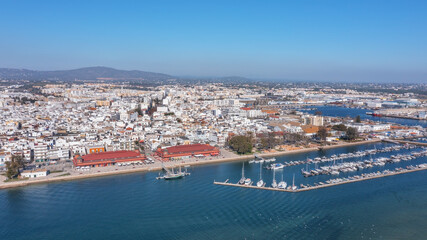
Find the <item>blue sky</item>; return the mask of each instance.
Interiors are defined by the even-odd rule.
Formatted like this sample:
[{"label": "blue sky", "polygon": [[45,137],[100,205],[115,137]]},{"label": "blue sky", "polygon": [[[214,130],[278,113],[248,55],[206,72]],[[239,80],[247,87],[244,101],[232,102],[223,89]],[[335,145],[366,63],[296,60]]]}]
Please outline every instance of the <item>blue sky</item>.
[{"label": "blue sky", "polygon": [[92,1],[46,1],[2,0],[0,4],[0,67],[24,68],[42,70],[70,69],[89,66],[105,66],[130,70],[134,69],[159,72],[181,76],[223,76],[236,75],[264,79],[282,79],[336,81],[427,82],[427,1],[384,0],[326,1],[313,0],[285,1],[212,1]]}]

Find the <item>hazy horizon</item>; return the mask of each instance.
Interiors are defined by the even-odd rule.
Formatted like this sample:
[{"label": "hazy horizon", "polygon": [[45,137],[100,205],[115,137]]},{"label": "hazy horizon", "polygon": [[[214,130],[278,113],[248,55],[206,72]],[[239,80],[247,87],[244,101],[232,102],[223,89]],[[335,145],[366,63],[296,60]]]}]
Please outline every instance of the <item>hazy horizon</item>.
[{"label": "hazy horizon", "polygon": [[[241,75],[203,75],[199,76],[193,75],[175,75],[164,72],[160,72],[152,71],[145,69],[124,69],[108,66],[90,66],[73,68],[63,69],[45,69],[47,70],[38,69],[5,67],[0,66],[0,69],[14,69],[36,71],[65,71],[96,67],[109,68],[118,70],[129,71],[139,71],[156,73],[170,75],[171,77],[175,77],[183,79],[208,79],[236,77],[237,78],[246,78],[252,80],[264,82],[310,82],[317,83],[315,82],[324,83],[354,83],[354,81],[345,79],[333,80],[323,79],[325,80],[313,79],[289,78],[284,77],[282,78],[270,78],[256,77],[252,77]],[[378,80],[374,81],[361,79],[355,83],[386,83],[407,84],[411,84],[426,83],[423,80],[419,81],[410,80],[402,81],[396,81]]]},{"label": "hazy horizon", "polygon": [[223,1],[209,2],[187,1],[183,2],[163,1],[125,2],[89,1],[58,2],[54,1],[4,1],[0,10],[0,24],[3,36],[0,40],[0,67],[36,70],[63,70],[94,66],[105,66],[117,69],[156,72],[176,76],[205,78],[210,77],[238,76],[253,79],[273,80],[292,79],[304,81],[377,82],[410,83],[427,81],[427,45],[427,33],[426,22],[427,2],[413,1],[409,4],[402,1],[361,1],[353,2],[331,1],[314,1],[292,2],[272,1],[262,4],[257,1]]}]

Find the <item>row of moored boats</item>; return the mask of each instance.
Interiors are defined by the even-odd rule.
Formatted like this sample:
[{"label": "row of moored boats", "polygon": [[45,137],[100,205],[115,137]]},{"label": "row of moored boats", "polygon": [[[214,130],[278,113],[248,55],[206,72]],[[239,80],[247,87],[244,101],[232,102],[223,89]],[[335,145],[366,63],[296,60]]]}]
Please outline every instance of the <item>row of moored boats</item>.
[{"label": "row of moored boats", "polygon": [[410,165],[405,168],[398,167],[393,170],[389,170],[379,171],[371,173],[365,173],[360,175],[356,175],[348,177],[331,179],[324,182],[315,183],[312,185],[308,184],[306,185],[300,184],[300,188],[304,189],[305,188],[309,188],[321,186],[326,185],[330,185],[342,183],[350,181],[353,181],[366,179],[388,175],[406,172],[412,170],[419,169],[423,169],[427,168],[427,164],[420,164],[415,166],[411,165]]},{"label": "row of moored boats", "polygon": [[[293,177],[293,182],[291,186],[287,186],[289,185],[283,180],[283,172],[282,174],[282,178],[280,182],[277,182],[276,179],[275,174],[275,170],[273,173],[273,181],[271,185],[271,188],[282,189],[292,190],[296,190],[297,188],[294,183],[294,179]],[[242,171],[242,176],[238,183],[239,185],[252,186],[253,182],[250,178],[246,178],[244,172],[244,164],[243,162]],[[260,164],[260,175],[259,179],[256,184],[257,187],[264,187],[266,186],[266,182],[262,179],[262,167]]]},{"label": "row of moored boats", "polygon": [[392,155],[388,158],[384,157],[362,161],[341,163],[330,166],[323,166],[309,171],[308,169],[300,169],[303,176],[307,177],[319,175],[337,175],[341,172],[345,173],[350,172],[358,171],[366,168],[370,168],[374,166],[383,166],[387,163],[397,163],[401,161],[409,161],[423,156],[427,156],[427,150],[422,150],[424,151],[414,152],[410,154],[404,154]]},{"label": "row of moored boats", "polygon": [[[380,149],[371,149],[363,151],[359,151],[352,153],[344,153],[337,155],[333,155],[329,157],[323,156],[325,157],[317,157],[313,159],[308,158],[306,161],[302,160],[286,162],[287,163],[274,163],[269,165],[264,168],[274,170],[282,169],[286,167],[305,164],[314,163],[319,163],[337,161],[343,160],[349,158],[354,158],[377,154],[378,153],[383,153],[387,152],[398,151],[402,149],[412,149],[418,147],[414,145],[407,144],[405,145],[401,145],[391,146]],[[277,160],[274,158],[264,159],[256,156],[254,160],[249,161],[249,163],[256,163],[273,162]]]},{"label": "row of moored boats", "polygon": [[272,162],[276,161],[276,158],[272,157],[274,158],[271,158],[265,159],[261,157],[255,156],[255,159],[249,161],[250,164],[255,163],[265,163]]},{"label": "row of moored boats", "polygon": [[329,157],[324,156],[322,157],[317,157],[313,159],[308,158],[306,162],[310,163],[314,163],[329,162],[347,159],[350,158],[355,158],[362,157],[370,155],[374,155],[379,153],[383,153],[402,150],[403,149],[412,149],[417,148],[417,145],[406,144],[404,145],[399,145],[391,146],[380,149],[371,149],[349,153],[335,154]]}]

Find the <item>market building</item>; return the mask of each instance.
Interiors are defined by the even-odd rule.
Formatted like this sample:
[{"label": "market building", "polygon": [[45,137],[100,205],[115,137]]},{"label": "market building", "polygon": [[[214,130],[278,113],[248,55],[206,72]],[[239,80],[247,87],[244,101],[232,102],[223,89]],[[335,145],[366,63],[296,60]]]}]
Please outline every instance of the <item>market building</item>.
[{"label": "market building", "polygon": [[83,156],[77,155],[73,158],[73,163],[75,167],[87,167],[85,166],[94,167],[99,167],[112,166],[118,163],[143,163],[143,161],[147,159],[145,155],[142,154],[138,151],[131,151],[124,150],[120,151],[115,151],[95,153],[84,155]]},{"label": "market building", "polygon": [[188,158],[193,156],[197,157],[210,156],[215,156],[219,155],[219,149],[208,144],[191,144],[189,145],[182,145],[170,147],[163,149],[159,148],[158,150],[157,148],[156,154],[162,158],[164,160],[178,160]]}]

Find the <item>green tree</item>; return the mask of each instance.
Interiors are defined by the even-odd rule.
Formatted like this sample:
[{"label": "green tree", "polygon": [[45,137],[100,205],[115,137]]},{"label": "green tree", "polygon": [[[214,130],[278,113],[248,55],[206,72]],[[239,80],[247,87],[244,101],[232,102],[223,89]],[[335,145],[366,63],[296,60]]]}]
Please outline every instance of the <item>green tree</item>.
[{"label": "green tree", "polygon": [[143,114],[141,107],[141,106],[139,103],[136,109],[135,109],[138,114],[138,115],[142,116]]},{"label": "green tree", "polygon": [[268,134],[263,136],[260,138],[261,148],[266,149],[271,149],[275,147],[278,143],[278,141],[274,134],[275,133],[269,132]]},{"label": "green tree", "polygon": [[12,155],[12,161],[17,163],[18,167],[20,168],[24,167],[24,160],[23,155],[19,154],[16,154]]},{"label": "green tree", "polygon": [[349,127],[346,132],[346,136],[348,140],[354,140],[358,138],[359,136],[358,130],[355,128]]},{"label": "green tree", "polygon": [[360,115],[357,115],[356,119],[355,117],[355,122],[357,123],[361,123],[361,119]]},{"label": "green tree", "polygon": [[23,156],[21,155],[12,155],[11,161],[10,162],[6,162],[6,175],[8,179],[11,179],[17,177],[19,173],[19,169],[23,167],[24,165]]},{"label": "green tree", "polygon": [[328,130],[324,127],[320,127],[317,133],[317,136],[320,140],[325,141],[328,135]]},{"label": "green tree", "polygon": [[252,144],[252,140],[250,137],[246,136],[239,135],[231,138],[228,142],[229,146],[235,151],[239,154],[244,154],[252,152],[253,145]]},{"label": "green tree", "polygon": [[15,178],[18,174],[19,173],[16,163],[9,161],[5,163],[6,165],[6,177],[9,179]]},{"label": "green tree", "polygon": [[307,139],[307,137],[301,134],[297,133],[285,133],[283,136],[285,142],[293,144],[296,143],[300,142],[308,140]]},{"label": "green tree", "polygon": [[347,129],[347,127],[343,124],[340,124],[332,126],[332,129],[338,131],[346,131]]}]

